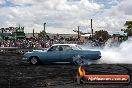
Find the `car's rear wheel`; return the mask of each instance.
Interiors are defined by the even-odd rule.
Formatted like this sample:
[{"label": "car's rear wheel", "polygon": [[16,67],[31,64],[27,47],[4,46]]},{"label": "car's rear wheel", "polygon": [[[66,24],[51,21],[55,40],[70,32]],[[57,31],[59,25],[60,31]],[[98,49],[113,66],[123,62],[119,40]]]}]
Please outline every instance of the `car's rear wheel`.
[{"label": "car's rear wheel", "polygon": [[31,64],[35,65],[40,63],[40,61],[38,57],[31,57],[30,61],[30,65]]},{"label": "car's rear wheel", "polygon": [[74,56],[73,59],[73,63],[76,65],[89,65],[90,64],[89,60],[88,60],[84,57],[80,55],[76,55],[78,56]]}]

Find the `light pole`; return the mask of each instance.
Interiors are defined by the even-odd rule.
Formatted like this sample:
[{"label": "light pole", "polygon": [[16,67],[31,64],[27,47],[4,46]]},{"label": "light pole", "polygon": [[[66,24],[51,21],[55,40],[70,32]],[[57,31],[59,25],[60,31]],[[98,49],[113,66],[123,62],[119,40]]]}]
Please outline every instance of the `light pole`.
[{"label": "light pole", "polygon": [[80,26],[78,26],[78,32],[77,30],[78,34],[78,39],[80,39]]},{"label": "light pole", "polygon": [[93,29],[92,18],[91,20],[91,29],[92,39],[93,37]]},{"label": "light pole", "polygon": [[33,31],[33,37],[35,37],[34,34],[34,28]]},{"label": "light pole", "polygon": [[46,23],[44,23],[44,33],[47,33],[45,31],[45,27]]},{"label": "light pole", "polygon": [[4,35],[3,31],[4,33],[4,28],[1,28],[2,32],[2,36],[1,34],[2,38],[2,40],[4,40],[4,36],[3,33]]}]

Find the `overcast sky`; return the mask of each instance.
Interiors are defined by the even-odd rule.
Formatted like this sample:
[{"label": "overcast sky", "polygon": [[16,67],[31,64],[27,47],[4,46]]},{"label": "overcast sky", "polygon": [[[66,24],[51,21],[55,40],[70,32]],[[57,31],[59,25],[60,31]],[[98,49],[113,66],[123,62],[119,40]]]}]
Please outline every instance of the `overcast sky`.
[{"label": "overcast sky", "polygon": [[20,23],[20,25],[25,27],[25,32],[32,32],[32,29],[35,29],[35,32],[39,32],[43,30],[43,23],[46,22],[46,32],[51,33],[66,33],[64,34],[70,33],[74,33],[73,30],[77,29],[78,24],[79,25],[82,32],[90,32],[90,19],[93,19],[93,27],[94,31],[97,30],[106,30],[110,33],[114,33],[118,31],[122,28],[124,28],[123,26],[126,20],[132,20],[132,0],[0,0],[0,27],[18,26]]}]

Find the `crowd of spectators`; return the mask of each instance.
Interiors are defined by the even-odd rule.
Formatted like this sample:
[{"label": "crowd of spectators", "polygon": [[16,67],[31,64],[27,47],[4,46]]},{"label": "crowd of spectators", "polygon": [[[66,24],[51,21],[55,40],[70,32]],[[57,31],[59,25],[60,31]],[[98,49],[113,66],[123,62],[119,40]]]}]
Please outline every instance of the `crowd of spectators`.
[{"label": "crowd of spectators", "polygon": [[69,43],[73,43],[77,44],[78,43],[78,39],[76,38],[70,37],[64,38],[66,37],[60,37],[62,36],[58,37],[54,36],[53,38],[45,38],[47,39],[43,38],[36,38],[30,37],[32,38],[18,39],[14,39],[0,40],[0,47],[12,47],[27,48],[47,48],[54,44],[62,43],[60,44]]},{"label": "crowd of spectators", "polygon": [[92,47],[96,47],[94,46],[98,47],[103,45],[104,44],[102,38],[97,39],[93,39],[90,37],[86,39],[88,40],[84,42],[83,40],[83,42],[79,39],[76,37],[65,37],[59,36],[55,36],[52,38],[47,37],[49,38],[38,38],[34,37],[22,39],[15,39],[1,40],[0,43],[0,47],[12,47],[27,48],[47,48],[54,44],[66,44],[64,43],[71,44],[69,43],[74,44],[82,44],[86,43],[91,45]]}]

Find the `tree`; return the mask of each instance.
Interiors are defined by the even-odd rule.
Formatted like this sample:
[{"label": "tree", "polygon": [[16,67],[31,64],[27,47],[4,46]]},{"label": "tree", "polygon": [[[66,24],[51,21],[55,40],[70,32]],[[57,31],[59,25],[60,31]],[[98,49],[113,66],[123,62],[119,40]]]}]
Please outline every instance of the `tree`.
[{"label": "tree", "polygon": [[127,22],[123,25],[127,27],[128,28],[124,30],[125,34],[126,32],[128,36],[132,36],[132,21],[125,21]]},{"label": "tree", "polygon": [[107,31],[103,30],[98,30],[100,31],[95,31],[94,37],[95,39],[99,39],[101,37],[102,38],[104,42],[108,40],[110,37],[109,33]]},{"label": "tree", "polygon": [[48,40],[49,38],[49,36],[43,31],[39,33],[38,36],[40,38],[44,38],[42,39]]}]

